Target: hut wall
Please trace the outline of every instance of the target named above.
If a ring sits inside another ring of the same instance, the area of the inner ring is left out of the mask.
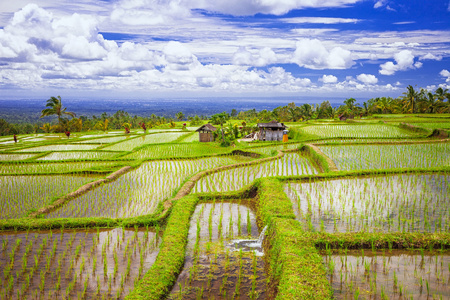
[[[214,141],[214,137],[212,132],[199,132],[199,141],[202,142],[212,142]]]
[[[262,129],[261,129],[259,138],[260,140],[271,141],[282,141],[283,139],[283,131],[281,130]]]

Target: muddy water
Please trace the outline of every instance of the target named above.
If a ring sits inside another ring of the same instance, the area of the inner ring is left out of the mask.
[[[71,299],[75,298],[92,299],[123,299],[133,287],[135,282],[151,267],[155,260],[159,250],[157,234],[145,229],[130,230],[118,228],[109,230],[90,230],[39,232],[1,233],[0,240],[2,248],[0,252],[0,267],[4,273],[0,277],[0,299]]]
[[[363,252],[359,250],[347,251],[347,253],[324,255],[323,261],[330,270],[328,277],[334,291],[334,298],[340,299],[450,299],[450,290],[448,286],[450,282],[450,251],[443,252],[437,251],[430,252],[417,250],[413,251],[381,251],[373,252],[369,250]]]
[[[198,205],[191,219],[185,265],[172,290],[168,299],[267,299],[265,265],[263,257],[259,256],[253,251],[240,251],[228,246],[232,240],[240,238],[249,239],[258,239],[259,233],[255,215],[243,201],[241,204],[229,203],[210,203]]]
[[[375,231],[386,232],[398,231],[421,232],[437,232],[450,230],[449,218],[450,214],[450,190],[449,186],[450,176],[435,174],[433,175],[402,175],[366,178],[344,179],[303,183],[290,183],[285,186],[285,191],[291,200],[298,219],[303,221],[309,229],[315,231],[338,232]]]

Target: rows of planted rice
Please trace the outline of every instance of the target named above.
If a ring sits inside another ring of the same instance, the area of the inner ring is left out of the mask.
[[[119,153],[121,152],[99,152],[89,151],[86,151],[82,152],[53,152],[45,156],[39,158],[36,160],[66,160],[85,159],[83,160],[90,159],[106,159]]]
[[[186,136],[181,142],[185,143],[198,142],[199,142],[199,134],[197,132],[193,132],[193,133],[186,135]]]
[[[160,202],[167,198],[171,197],[175,190],[188,178],[199,171],[213,168],[219,166],[236,163],[231,157],[216,157],[193,160],[175,160],[153,161],[144,163],[138,168],[123,175],[113,182],[101,186],[71,201],[64,206],[48,214],[48,218],[69,217],[110,217],[115,218],[130,217],[148,214],[154,212]]]
[[[248,151],[264,155],[273,156],[271,155],[276,155],[278,154],[277,150],[290,150],[300,148],[298,147],[302,144],[298,143],[294,143],[290,144],[283,144],[271,146],[263,147],[251,147],[246,149],[246,151]]]
[[[304,127],[300,128],[299,130],[305,133],[319,136],[325,138],[339,137],[356,138],[380,138],[384,137],[388,138],[401,137],[406,137],[418,135],[416,133],[405,130],[395,126],[390,125],[376,124],[365,124],[363,125],[316,125]]]
[[[96,177],[61,175],[57,176],[0,176],[0,218],[5,219],[25,217],[30,211],[36,210],[50,203],[51,201],[63,196],[77,189],[81,186],[96,179]]]
[[[207,144],[199,143],[184,143],[176,144],[172,144],[150,145],[146,147],[128,155],[124,156],[124,158],[137,159],[167,158],[178,157],[185,157],[208,156],[215,155],[225,153],[231,150],[221,147]]]
[[[237,168],[223,171],[208,175],[199,180],[194,188],[194,192],[218,192],[238,190],[251,183],[258,178],[273,176],[285,176],[294,175],[315,174],[319,173],[312,165],[308,157],[303,155],[302,153],[287,153],[282,158],[275,160],[259,164]]]
[[[34,147],[17,150],[17,152],[37,152],[56,151],[63,151],[90,150],[94,149],[98,147],[98,145],[88,145],[68,144],[58,144],[54,145],[50,145]]]
[[[5,154],[0,154],[0,161],[16,161],[28,159],[32,157],[36,156],[36,154],[13,154],[7,153],[9,154],[3,153]]]
[[[326,139],[312,142],[315,144],[333,144],[340,143],[345,144],[350,143],[362,143],[366,144],[371,143],[377,143],[381,144],[386,143],[386,144],[393,143],[399,143],[406,142],[406,143],[414,141],[414,139],[408,138],[373,138],[375,139],[369,138],[338,138],[334,139]]]
[[[375,231],[388,232],[396,231],[403,232],[444,232],[450,230],[450,187],[450,175],[433,175],[400,175],[381,177],[342,179],[286,184],[285,190],[292,202],[296,216],[312,231],[343,232]]]
[[[110,230],[88,230],[69,231],[64,229],[44,232],[24,232],[4,233],[0,235],[1,246],[0,257],[0,264],[3,271],[0,277],[0,299],[123,299],[147,270],[152,266],[158,252],[158,241],[157,234],[146,229],[140,229],[128,230],[119,228]]]
[[[124,140],[129,139],[136,137],[137,136],[134,135],[130,136],[118,136],[114,137],[98,138],[90,139],[78,142],[75,142],[80,144],[91,143],[103,144],[114,143],[119,142]],[[82,137],[85,138],[85,137],[86,136]]]
[[[267,286],[261,244],[257,242],[259,233],[256,223],[256,215],[247,207],[245,201],[235,201],[238,203],[206,203],[197,205],[196,209],[191,218],[188,239],[188,243],[185,264],[168,298],[174,299],[265,299]],[[247,240],[235,240],[238,238],[253,239],[252,244],[259,244],[252,248],[236,248],[234,242]]]
[[[124,151],[129,151],[133,149],[147,144],[164,143],[169,143],[186,134],[185,132],[173,132],[167,133],[159,133],[153,134],[143,135],[137,138],[132,139],[122,142],[103,148],[103,150]]]
[[[412,168],[425,168],[446,166],[450,166],[450,143],[432,143],[428,144],[382,145],[356,145],[334,146],[320,146],[321,151],[334,161],[339,170],[376,169],[403,168],[407,167]]]
[[[122,166],[117,166],[118,162],[76,162],[54,163],[25,163],[15,162],[17,163],[5,164],[0,164],[0,174],[40,174],[57,173],[80,172],[88,170],[106,168],[118,169]]]
[[[450,299],[450,291],[448,283],[450,275],[450,251],[428,251],[421,249],[419,250],[393,250],[373,251],[355,250],[337,254],[328,253],[323,259],[329,270],[328,276],[334,293],[334,299],[436,299]]]
[[[450,122],[439,122],[437,123],[408,123],[411,125],[418,127],[434,130],[432,129],[450,129]]]

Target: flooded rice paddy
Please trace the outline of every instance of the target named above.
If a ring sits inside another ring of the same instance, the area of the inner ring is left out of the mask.
[[[374,252],[370,250],[353,250],[338,254],[328,253],[323,253],[323,260],[328,269],[328,277],[332,286],[335,299],[450,299],[450,290],[448,286],[450,282],[450,252],[432,251],[420,250],[384,250]]]
[[[41,174],[56,173],[79,172],[88,170],[92,168],[106,168],[117,165],[117,162],[71,162],[43,163],[45,162],[37,163],[19,163],[7,164],[0,164],[0,174]]]
[[[198,181],[193,192],[219,192],[239,190],[246,185],[252,183],[255,179],[270,176],[286,176],[293,175],[314,174],[318,173],[311,163],[308,157],[303,155],[302,153],[286,153],[282,158],[264,163],[227,170],[212,174],[204,177]]]
[[[300,183],[289,183],[285,185],[285,191],[292,202],[297,219],[302,220],[310,230],[330,232],[347,232],[368,231],[391,232],[395,231],[406,232],[437,232],[450,230],[450,184],[450,175],[400,175],[381,177],[341,179]]]
[[[48,176],[0,176],[0,219],[7,219],[24,217],[30,212],[49,204],[51,201],[63,196],[77,189],[81,186],[98,178],[91,176],[74,176],[70,175]]]
[[[116,180],[107,184],[102,185],[71,201],[65,205],[47,215],[48,218],[71,217],[109,217],[113,218],[132,217],[147,214],[154,212],[160,202],[169,197],[171,197],[174,192],[186,179],[202,170],[209,169],[219,166],[236,163],[232,157],[225,156],[221,157],[214,157],[195,160],[174,160],[152,161],[144,163],[138,168],[127,173],[121,176]]]
[[[105,159],[117,154],[116,152],[95,152],[91,151],[89,152],[53,152],[43,157],[38,158],[37,160],[41,161],[50,160],[60,160],[91,159]]]
[[[104,150],[123,151],[129,151],[133,149],[147,144],[162,143],[167,143],[173,141],[182,136],[186,134],[186,132],[172,132],[170,133],[161,133],[145,135],[132,139],[131,139],[103,148]]]
[[[0,237],[1,248],[0,255],[0,265],[2,272],[0,279],[0,299],[123,299],[134,286],[135,282],[140,279],[153,264],[158,253],[159,245],[158,234],[145,228],[125,229],[117,228],[109,230],[62,230],[22,232],[1,232]]]
[[[414,133],[400,128],[395,126],[379,124],[367,124],[362,125],[316,125],[303,127],[298,129],[308,134],[316,135],[320,137],[327,138],[337,137],[364,138],[383,138],[406,137],[418,135]]]
[[[332,159],[335,163],[339,170],[377,169],[406,168],[424,168],[450,166],[450,143],[431,143],[429,144],[384,145],[357,145],[335,146],[320,146],[321,151]]]
[[[259,234],[255,215],[244,200],[240,203],[237,199],[237,203],[206,203],[197,205],[196,209],[191,219],[185,265],[172,290],[169,299],[267,299],[265,265],[261,245],[254,250],[244,249],[237,249],[230,244],[237,239],[253,239],[257,241]]]

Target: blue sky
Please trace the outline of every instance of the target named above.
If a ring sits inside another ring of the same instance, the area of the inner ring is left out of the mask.
[[[450,4],[448,0],[425,1],[357,0],[113,0],[105,1],[81,0],[16,0],[0,2],[0,99],[16,97],[26,98],[45,97],[56,94],[66,97],[122,97],[131,98],[217,96],[245,96],[340,97],[356,97],[399,96],[409,85],[434,91],[438,87],[450,88]]]

